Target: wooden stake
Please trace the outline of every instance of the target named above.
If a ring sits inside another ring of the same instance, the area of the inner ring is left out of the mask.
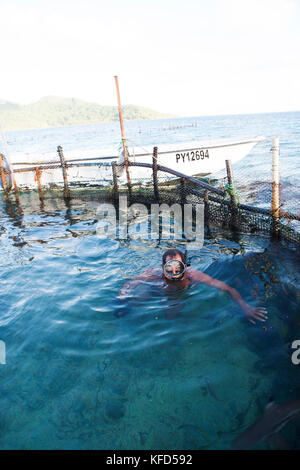
[[[183,178],[180,178],[181,195],[181,203],[183,206],[186,202],[186,182],[185,178],[181,177]]]
[[[209,193],[207,189],[204,193],[204,202],[207,206],[209,203]]]
[[[274,137],[272,141],[272,206],[271,208],[274,218],[277,219],[279,218],[280,194],[279,196],[279,137]]]
[[[230,193],[230,197],[232,206],[235,208],[237,207],[237,199],[235,194],[234,193],[234,184],[232,168],[231,164],[231,160],[226,160],[226,165],[227,177],[229,188],[232,188],[232,190]]]
[[[69,191],[68,182],[66,165],[63,153],[62,147],[60,146],[58,146],[57,151],[59,155],[62,168],[63,177],[64,183],[64,195],[65,197],[69,197]]]
[[[159,148],[155,147],[153,149],[153,166],[152,164],[153,172],[153,182],[155,198],[157,202],[159,202],[159,198],[158,181],[157,175],[158,169],[157,159],[158,149]]]
[[[272,196],[271,209],[273,217],[273,234],[277,234],[279,229],[278,225],[279,221],[280,196],[279,188],[280,183],[279,170],[279,137],[273,137],[272,142]]]
[[[38,189],[39,197],[41,200],[43,197],[41,181],[41,176],[42,172],[40,167],[37,167],[36,170],[36,177]]]
[[[209,219],[209,191],[207,190],[205,190],[204,195],[204,213],[205,221],[208,221]]]
[[[6,160],[8,164],[9,169],[14,188],[15,196],[18,201],[19,199],[19,197],[18,186],[16,182],[13,170],[9,156],[7,143],[5,133],[2,128],[0,126],[2,138],[5,150],[6,156]]]
[[[3,156],[0,152],[0,163],[1,179],[3,187],[4,193],[7,194],[6,182],[5,177],[5,170],[3,162]]]
[[[226,160],[226,166],[227,176],[231,205],[232,215],[230,219],[230,222],[232,230],[237,230],[239,229],[238,225],[237,214],[237,204],[238,206],[237,199],[235,194],[234,185],[233,173],[232,171],[231,160]]]
[[[118,103],[119,119],[120,123],[122,140],[123,152],[125,164],[126,171],[127,181],[129,192],[130,194],[131,192],[131,183],[129,170],[128,157],[128,152],[126,144],[125,134],[124,127],[123,119],[121,102],[120,95],[118,79],[118,76],[114,76],[116,85]]]
[[[113,191],[115,200],[117,198],[118,190],[117,170],[116,165],[117,167],[117,165],[114,161],[112,164],[113,183]]]

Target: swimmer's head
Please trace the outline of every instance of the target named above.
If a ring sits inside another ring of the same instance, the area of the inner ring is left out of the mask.
[[[163,254],[162,263],[164,277],[169,280],[174,281],[182,280],[185,276],[186,264],[186,257],[184,253],[177,249],[169,249]]]

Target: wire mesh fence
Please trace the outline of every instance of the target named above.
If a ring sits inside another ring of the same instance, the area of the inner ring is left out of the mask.
[[[240,172],[234,171],[234,188],[236,192],[239,203],[246,204],[252,204],[264,208],[270,207],[270,203],[272,196],[272,182],[267,180],[268,175],[264,175],[264,180],[255,179],[250,181],[248,176],[245,172],[239,171]],[[289,181],[283,181],[279,184],[280,198],[280,208],[282,212],[289,214],[291,219],[293,219],[293,215],[298,216],[300,215],[300,190],[296,183]],[[225,175],[217,179],[209,180],[211,184],[218,188],[222,189],[227,195],[229,198],[230,192],[228,185],[227,177]]]
[[[255,166],[251,167],[251,179],[249,176],[249,168],[234,168],[234,186],[232,189],[228,184],[228,179],[226,174],[218,174],[215,179],[210,181],[214,186],[224,191],[225,196],[230,198],[230,194],[234,192],[239,204],[253,205],[264,209],[268,209],[272,208],[273,187],[271,164],[263,170],[259,167],[255,172]],[[300,196],[299,179],[291,177],[285,177],[280,166],[278,168],[278,191],[279,195],[278,208],[280,212],[280,218],[282,223],[286,226],[286,230],[293,229],[300,232]]]

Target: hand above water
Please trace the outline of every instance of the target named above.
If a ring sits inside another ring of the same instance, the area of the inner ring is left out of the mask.
[[[263,322],[265,322],[268,318],[267,314],[267,310],[263,307],[253,307],[249,305],[247,305],[244,309],[245,314],[247,318],[251,323],[256,324],[256,320]]]

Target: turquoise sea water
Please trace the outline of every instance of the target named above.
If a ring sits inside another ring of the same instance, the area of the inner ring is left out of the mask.
[[[243,313],[227,294],[204,285],[194,285],[183,291],[167,292],[145,283],[139,285],[127,303],[127,315],[121,318],[114,316],[119,307],[117,296],[122,284],[144,268],[160,265],[163,251],[172,246],[184,249],[185,245],[171,241],[127,240],[122,242],[97,237],[97,201],[84,198],[66,202],[58,195],[41,203],[36,195],[22,194],[19,206],[13,199],[0,201],[0,275],[1,297],[0,338],[6,345],[6,364],[0,364],[0,449],[229,449],[236,436],[257,420],[270,400],[280,403],[300,398],[300,365],[291,364],[292,342],[300,337],[299,307],[300,303],[299,253],[294,248],[274,243],[261,236],[235,235],[220,229],[206,231],[204,246],[191,261],[193,266],[235,287],[248,303],[265,306],[269,312],[269,320],[263,324],[252,325],[245,320]],[[176,120],[178,129],[167,129],[175,126],[174,121],[127,123],[128,133],[143,145],[165,141],[189,140],[193,137],[216,137],[240,135],[267,134],[269,141],[239,164],[241,169],[251,171],[254,155],[259,166],[264,167],[263,151],[267,149],[272,135],[280,134],[282,143],[282,156],[286,162],[283,171],[285,180],[295,182],[300,175],[299,153],[300,112],[277,115],[188,119]],[[109,142],[109,132],[118,143],[117,124],[8,133],[8,143],[13,152],[47,152],[59,145],[94,149]],[[300,423],[294,419],[280,433],[288,448],[299,448]],[[274,443],[265,440],[254,447],[262,449],[274,448]],[[183,127],[196,120],[197,127]]]

